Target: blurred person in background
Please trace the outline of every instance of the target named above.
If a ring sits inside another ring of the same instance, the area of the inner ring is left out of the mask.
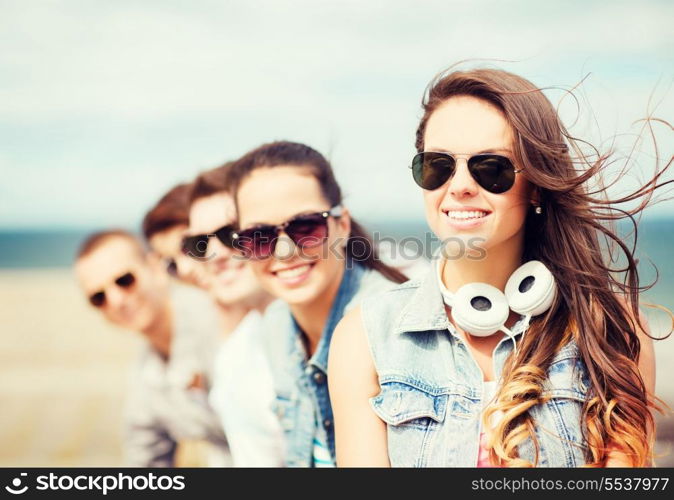
[[[327,382],[327,361],[332,332],[344,313],[369,294],[392,287],[406,280],[406,276],[381,261],[370,237],[342,205],[341,191],[328,160],[317,151],[303,144],[281,141],[263,145],[249,152],[235,162],[229,175],[235,195],[239,227],[232,243],[244,253],[262,286],[279,300],[270,306],[264,316],[264,331],[268,333],[266,346],[272,367],[276,392],[275,410],[286,435],[286,464],[295,467],[332,467],[335,463],[334,428]]]
[[[229,164],[201,174],[193,183],[189,216],[189,231],[183,242],[184,252],[196,262],[201,262],[208,274],[209,291],[217,307],[220,319],[220,340],[215,355],[212,386],[209,399],[220,418],[229,440],[234,466],[259,467],[283,467],[283,433],[272,409],[275,396],[271,371],[263,346],[264,331],[261,326],[261,314],[270,302],[270,296],[262,290],[248,263],[231,246],[231,236],[236,220],[234,201],[226,180]]]
[[[125,329],[140,333],[146,341],[131,377],[124,418],[124,446],[125,466],[167,467],[176,465],[176,453],[179,443],[191,441],[207,442],[206,458],[193,457],[189,465],[225,466],[231,464],[227,442],[218,420],[207,401],[206,383],[203,378],[205,360],[199,356],[200,349],[195,347],[214,335],[217,323],[212,305],[197,289],[190,287],[170,287],[163,260],[156,254],[146,252],[140,241],[131,233],[121,230],[110,230],[92,234],[82,243],[76,257],[75,272],[82,290],[92,306],[99,310],[106,320]]]
[[[205,288],[207,288],[205,268],[201,263],[186,255],[182,251],[182,241],[189,224],[189,207],[192,184],[184,183],[174,187],[167,193],[148,211],[143,220],[142,227],[143,234],[150,247],[163,261],[164,266],[167,272],[185,283]]]

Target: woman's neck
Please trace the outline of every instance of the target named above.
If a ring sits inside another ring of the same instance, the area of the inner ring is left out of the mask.
[[[523,252],[523,241],[521,237],[509,240],[498,246],[488,250],[484,258],[479,260],[464,258],[453,260],[449,259],[442,261],[442,281],[450,292],[454,293],[465,284],[475,282],[481,282],[494,286],[503,292],[510,276],[521,264]],[[490,381],[494,379],[492,358],[494,349],[504,336],[504,332],[497,332],[493,335],[482,337],[470,335],[457,326],[452,317],[450,308],[445,306],[449,320],[454,324],[458,333],[468,345],[483,374],[484,380]],[[519,315],[511,311],[505,325],[511,328]]]
[[[327,289],[322,292],[316,299],[310,302],[301,304],[291,304],[290,307],[292,314],[305,336],[305,346],[309,358],[316,350],[319,342],[322,336],[323,331],[344,275],[345,268],[344,266],[339,269],[338,275],[330,283]]]
[[[503,291],[509,278],[522,263],[523,247],[523,237],[514,237],[497,246],[486,250],[483,258],[477,259],[466,256],[456,259],[445,259],[443,263],[442,280],[449,291],[454,293],[462,286],[468,283],[479,282],[491,285]]]

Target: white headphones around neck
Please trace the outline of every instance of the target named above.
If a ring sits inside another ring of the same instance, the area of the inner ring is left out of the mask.
[[[550,308],[557,294],[557,288],[554,277],[545,265],[541,261],[533,260],[524,264],[514,271],[508,280],[504,292],[489,284],[478,282],[469,283],[462,286],[453,294],[447,290],[442,281],[442,263],[438,264],[438,277],[444,302],[451,307],[452,320],[463,330],[475,336],[487,337],[501,330],[514,340],[514,335],[505,325],[511,310],[525,316],[526,329],[532,316],[537,316]]]

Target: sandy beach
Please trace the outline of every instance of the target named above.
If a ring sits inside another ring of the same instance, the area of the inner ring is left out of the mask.
[[[91,309],[80,294],[68,269],[36,270],[0,270],[0,415],[0,466],[120,466],[120,420],[128,370],[140,342],[135,335],[110,326]],[[674,382],[671,376],[671,368],[674,364],[674,338],[656,343],[657,369],[657,395],[674,408]],[[674,421],[669,417],[659,419],[659,453],[671,452],[657,461],[659,466],[674,466],[671,442],[674,442]]]
[[[72,275],[67,269],[4,271],[0,273],[0,385],[0,466],[115,466],[120,464],[120,420],[128,370],[139,344],[134,334],[111,327],[89,307],[77,288]]]

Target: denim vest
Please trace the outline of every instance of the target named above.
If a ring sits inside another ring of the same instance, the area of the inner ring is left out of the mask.
[[[361,305],[363,320],[381,391],[369,400],[373,410],[387,425],[388,455],[392,466],[415,467],[433,466],[476,467],[478,457],[484,389],[482,372],[454,327],[448,319],[436,276],[435,265],[424,278],[402,284],[391,290],[367,298]],[[588,395],[589,378],[575,342],[570,341],[557,352],[548,370],[542,393],[550,399],[529,409],[535,425],[535,433],[539,446],[538,467],[572,467],[585,465],[587,446],[582,435],[581,417],[583,404]],[[493,350],[494,377],[499,380],[505,361],[513,348],[512,339],[504,337]],[[528,438],[517,448],[520,457],[534,463],[535,451],[532,440]],[[511,329],[518,342],[526,325],[522,315]]]
[[[263,318],[267,352],[271,365],[277,397],[273,405],[285,434],[285,460],[288,467],[313,467],[313,443],[318,424],[323,427],[332,460],[335,461],[335,448],[333,418],[327,383],[327,364],[330,341],[335,327],[348,310],[359,303],[365,296],[392,288],[396,285],[376,271],[368,270],[358,264],[353,263],[347,266],[315,352],[309,360],[302,341],[302,333],[287,304],[277,300],[268,307]]]

